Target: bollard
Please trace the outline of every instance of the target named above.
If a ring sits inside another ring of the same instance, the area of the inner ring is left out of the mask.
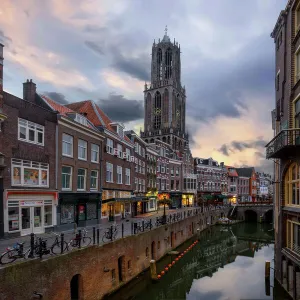
[[[152,219],[150,219],[150,231],[152,228]]]
[[[144,224],[145,226],[144,221],[143,219],[142,224],[142,228],[144,233],[145,228]]]
[[[99,245],[100,237],[100,230],[101,229],[97,228],[97,245]]]
[[[265,264],[265,278],[270,278],[270,261],[266,261]]]
[[[93,245],[95,245],[96,241],[96,229],[97,228],[93,227]]]
[[[131,222],[131,235],[135,234],[134,233],[134,229],[133,222]]]
[[[61,255],[64,251],[64,233],[61,233],[61,237],[60,235],[61,239],[61,242],[60,240],[61,246]]]
[[[78,230],[78,247],[81,248],[81,239],[82,237],[81,230]]]
[[[184,218],[186,218],[186,211],[184,211]]]
[[[43,255],[42,248],[42,238],[39,238],[39,257],[42,258],[42,253]]]
[[[122,239],[124,236],[124,223],[122,223]]]
[[[34,258],[34,233],[31,233],[30,236],[30,247],[31,249],[28,257],[30,258]]]
[[[158,279],[157,276],[156,266],[156,262],[155,260],[151,260],[150,263],[150,268],[151,278],[154,282],[155,281]]]
[[[137,232],[137,224],[138,223],[134,222],[134,230],[133,231],[135,235]]]
[[[270,296],[270,278],[265,278],[265,292],[266,296]]]
[[[111,241],[113,241],[113,225],[111,225],[110,229],[110,233]]]

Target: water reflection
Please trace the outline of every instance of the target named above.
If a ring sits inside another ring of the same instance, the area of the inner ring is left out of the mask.
[[[203,299],[208,300],[263,299],[285,299],[281,292],[275,288],[273,296],[271,287],[271,296],[266,296],[265,289],[264,271],[265,261],[270,260],[273,267],[274,248],[273,243],[273,232],[270,226],[259,224],[244,223],[229,227],[212,227],[201,234],[199,243],[179,261],[175,265],[159,282],[155,284],[151,283],[148,273],[140,277],[135,281],[131,283],[109,299],[157,300],[168,299],[180,299],[195,300]],[[157,269],[162,270],[166,264],[170,263],[171,257],[169,256],[158,263]],[[190,240],[187,244],[180,247],[180,251],[184,250],[191,242]],[[271,278],[271,285],[273,285],[273,278]]]

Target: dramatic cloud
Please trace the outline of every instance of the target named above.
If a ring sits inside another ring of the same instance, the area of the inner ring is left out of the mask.
[[[258,166],[271,163],[264,161],[264,151],[262,143],[272,138],[270,112],[275,106],[274,93],[274,41],[269,37],[281,10],[286,6],[286,0],[269,1],[251,0],[213,0],[167,1],[153,0],[148,2],[131,0],[116,1],[104,0],[85,1],[75,0],[27,1],[4,1],[0,8],[0,41],[5,44],[4,89],[19,96],[22,92],[21,83],[27,78],[33,78],[39,91],[52,91],[52,97],[64,104],[67,98],[70,102],[91,99],[107,99],[99,101],[99,105],[114,120],[124,122],[127,127],[140,128],[143,122],[143,98],[144,81],[150,81],[151,57],[153,41],[163,37],[165,25],[169,28],[168,33],[173,43],[174,38],[180,43],[181,53],[182,85],[186,86],[187,100],[187,127],[194,156],[211,157],[229,164],[244,164]]]
[[[64,105],[69,103],[69,102],[63,94],[55,92],[45,92],[43,93],[51,99],[59,103]]]
[[[126,99],[123,95],[119,95],[111,94],[108,99],[98,101],[98,104],[101,108],[112,120],[120,122],[124,122],[135,121],[143,118],[144,114],[144,109],[142,101],[134,100],[130,100]]]

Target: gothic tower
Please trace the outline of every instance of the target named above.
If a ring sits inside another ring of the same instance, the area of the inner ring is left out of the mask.
[[[185,88],[181,86],[181,76],[180,45],[176,42],[171,42],[166,29],[163,39],[157,43],[153,42],[152,51],[151,76],[151,82],[149,85],[145,84],[144,96],[145,108],[144,131],[142,135],[146,142],[152,143],[157,139],[167,143],[175,150],[183,151],[188,142],[188,136],[185,131],[186,97]]]

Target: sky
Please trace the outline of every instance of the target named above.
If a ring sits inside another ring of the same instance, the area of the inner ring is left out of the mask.
[[[0,8],[0,40],[4,45],[4,90],[22,98],[22,84],[27,78],[36,82],[38,93],[47,95],[62,104],[90,99],[94,100],[113,121],[123,122],[127,129],[133,129],[138,132],[143,129],[144,101],[143,91],[144,83],[150,81],[151,48],[154,40],[162,39],[166,24],[171,41],[175,38],[181,45],[182,83],[186,87],[187,99],[187,125],[193,157],[210,158],[234,166],[254,166],[259,171],[272,172],[272,162],[265,160],[265,144],[274,137],[271,125],[271,111],[275,106],[274,92],[275,72],[275,45],[270,36],[281,10],[285,8],[287,0],[163,0],[144,1],[140,0],[2,0]]]

